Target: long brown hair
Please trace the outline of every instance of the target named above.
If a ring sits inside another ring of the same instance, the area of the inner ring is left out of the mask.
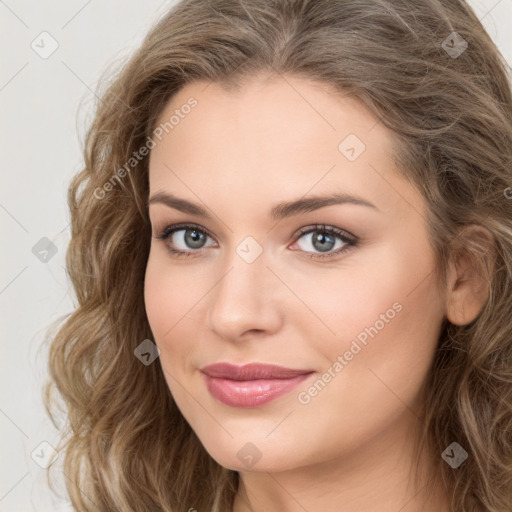
[[[512,508],[512,97],[506,63],[471,9],[461,0],[181,0],[154,26],[134,55],[99,91],[100,100],[85,141],[83,170],[71,181],[68,198],[71,215],[71,240],[67,254],[67,269],[78,299],[75,311],[49,333],[51,378],[44,397],[49,413],[56,410],[55,390],[65,406],[67,420],[58,449],[63,453],[67,490],[75,509],[83,511],[173,511],[224,512],[231,510],[239,473],[220,467],[207,453],[172,399],[158,360],[146,367],[133,354],[144,339],[153,339],[146,315],[143,297],[144,275],[150,244],[150,228],[146,204],[148,192],[148,158],[139,152],[155,136],[156,120],[173,94],[192,80],[201,79],[235,86],[258,71],[300,76],[319,81],[361,101],[395,134],[397,170],[421,191],[428,205],[429,234],[436,253],[441,283],[450,260],[462,250],[477,263],[489,282],[489,298],[475,321],[460,327],[445,321],[428,381],[423,438],[438,456],[436,469],[451,493],[453,510],[468,512],[509,512]],[[461,239],[459,228],[472,224],[483,226],[493,235],[494,252],[485,251],[481,244]],[[454,440],[469,452],[468,460],[454,470],[440,456]]]

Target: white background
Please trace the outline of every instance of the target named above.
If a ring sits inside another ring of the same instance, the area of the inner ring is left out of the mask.
[[[73,309],[73,294],[65,274],[65,251],[70,238],[66,195],[69,179],[81,169],[81,145],[93,103],[95,86],[101,74],[109,69],[109,63],[131,54],[154,22],[175,2],[158,0],[137,1],[133,0],[70,0],[29,2],[21,0],[0,0],[0,127],[1,161],[0,218],[2,238],[0,286],[1,335],[0,374],[0,512],[16,512],[68,510],[64,501],[52,496],[45,483],[45,471],[30,457],[33,450],[43,462],[49,450],[42,442],[56,444],[56,434],[42,406],[41,392],[46,376],[46,351],[42,349],[42,338],[48,325]],[[470,3],[507,60],[512,66],[512,0],[475,0]],[[30,45],[44,31],[48,31],[60,46],[49,58],[43,60]],[[43,237],[50,239],[57,248],[57,254],[44,264],[32,252],[33,246]]]

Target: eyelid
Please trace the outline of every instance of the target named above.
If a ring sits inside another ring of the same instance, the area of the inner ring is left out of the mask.
[[[203,232],[211,238],[214,239],[216,238],[209,232],[209,230],[198,224],[183,222],[185,223],[179,223],[166,225],[161,229],[154,230],[159,234],[154,235],[153,234],[154,238],[162,240],[167,238],[171,234],[176,231],[184,229],[195,229],[198,231]]]
[[[295,238],[296,239],[300,238],[302,235],[316,231],[323,231],[334,234],[351,242],[356,243],[359,239],[347,231],[328,224],[313,224],[299,229],[298,233]]]

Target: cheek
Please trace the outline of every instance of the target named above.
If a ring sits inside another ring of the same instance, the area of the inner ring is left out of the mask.
[[[184,344],[172,343],[177,338],[177,334],[187,325],[186,318],[187,312],[197,300],[198,288],[192,285],[189,274],[180,270],[179,266],[171,266],[165,261],[165,256],[158,253],[150,253],[146,269],[144,289],[144,298],[147,317],[156,343],[160,349],[162,365],[167,368],[172,361],[174,365],[181,357],[180,349],[186,348]],[[173,358],[169,357],[172,352]]]
[[[181,411],[188,420],[189,412],[193,410],[193,403],[183,384],[186,383],[190,354],[194,349],[194,340],[197,334],[186,318],[187,313],[197,301],[196,297],[199,292],[196,287],[192,286],[189,274],[179,271],[179,267],[171,267],[160,254],[156,256],[150,253],[146,270],[144,290],[144,298],[147,317],[154,337],[154,341],[160,350],[160,362],[167,385],[175,401],[180,404]]]
[[[146,270],[144,288],[144,297],[146,312],[152,332],[157,339],[160,338],[163,332],[172,326],[172,318],[176,311],[175,290],[175,284],[171,287],[167,274],[163,270],[157,259],[150,254]]]
[[[319,323],[314,321],[316,329],[311,328],[306,321],[302,321],[300,329],[308,332],[309,340],[320,340],[315,349],[323,356],[324,366],[318,380],[311,387],[299,389],[302,417],[305,423],[322,426],[319,436],[329,441],[331,448],[345,443],[358,445],[367,441],[377,432],[385,428],[401,414],[409,414],[407,408],[418,413],[416,400],[429,370],[437,343],[442,316],[439,299],[432,275],[425,279],[432,269],[430,256],[419,248],[414,255],[389,246],[381,250],[372,264],[364,264],[364,273],[355,269],[344,272],[340,284],[324,282],[324,290],[331,300],[319,300],[312,306],[336,332],[336,336],[326,335],[318,336]],[[335,422],[343,431],[343,436],[327,427]]]
[[[171,263],[163,249],[157,247],[151,249],[146,268],[144,288],[144,296],[146,311],[153,333],[157,338],[171,329],[175,329],[179,325],[178,323],[197,300],[200,295],[202,278],[192,274],[187,268],[180,265]]]
[[[432,361],[437,344],[443,316],[442,302],[437,289],[433,272],[434,258],[426,244],[420,244],[413,250],[403,250],[400,246],[390,247],[382,255],[380,261],[369,267],[367,284],[364,289],[354,294],[349,311],[350,318],[355,319],[350,334],[352,340],[362,340],[361,349],[353,368],[363,367],[366,378],[374,381],[377,385],[374,391],[390,395],[394,391],[407,403],[413,401],[426,376]]]
[[[337,273],[318,273],[315,279],[315,292],[311,293],[311,275],[303,278],[303,292],[308,304],[317,317],[310,315],[295,315],[293,320],[309,340],[322,340],[315,346],[323,357],[326,369],[342,356],[344,366],[342,371],[352,383],[361,389],[382,375],[383,380],[395,389],[401,389],[412,398],[422,382],[430,365],[438,339],[443,313],[441,299],[435,286],[433,271],[433,256],[425,242],[413,246],[394,242],[370,250],[351,260]],[[384,384],[380,383],[383,392],[388,393]],[[378,393],[378,386],[373,392]]]
[[[424,313],[420,319],[432,312],[439,313],[439,296],[432,286],[433,258],[424,242],[413,247],[409,242],[394,239],[354,251],[347,259],[325,269],[289,269],[283,280],[293,284],[293,289],[318,319],[311,323],[312,315],[305,315],[303,325],[307,325],[308,320],[317,331],[321,326],[323,334],[328,334],[328,327],[332,338],[345,339],[353,337],[376,323],[378,329],[382,330],[381,315],[395,323],[401,323],[405,317],[422,308]],[[407,315],[396,314],[401,305],[408,311]]]

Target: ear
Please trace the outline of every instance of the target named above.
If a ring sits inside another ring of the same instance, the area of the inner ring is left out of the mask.
[[[465,325],[471,323],[481,311],[489,295],[489,289],[486,272],[491,276],[494,269],[493,259],[494,253],[494,237],[487,229],[476,225],[463,226],[454,245],[447,283],[446,319],[454,325]]]

